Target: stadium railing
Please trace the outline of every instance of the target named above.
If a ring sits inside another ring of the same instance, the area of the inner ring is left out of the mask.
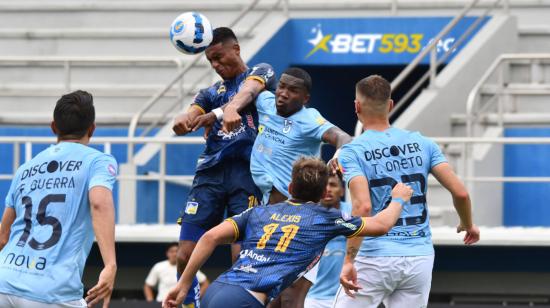
[[[193,175],[188,174],[170,175],[166,173],[167,145],[176,144],[204,144],[205,140],[201,137],[164,138],[154,137],[95,137],[91,139],[91,145],[101,145],[105,153],[111,153],[111,145],[116,144],[127,145],[127,150],[131,149],[128,145],[144,144],[156,144],[160,145],[159,168],[158,173],[151,173],[144,175],[118,175],[118,181],[157,181],[159,193],[157,202],[159,219],[159,224],[164,224],[165,202],[166,185],[168,182],[186,186],[190,185]],[[449,145],[458,145],[462,150],[460,157],[463,166],[475,158],[467,150],[468,145],[477,144],[550,144],[550,138],[515,138],[509,137],[497,138],[439,137],[433,139],[442,147],[444,152]],[[24,157],[25,162],[32,158],[32,149],[34,144],[52,144],[56,142],[55,138],[47,137],[19,137],[0,137],[0,145],[7,144],[13,146],[13,152],[12,173],[0,174],[0,180],[11,180],[17,169],[21,164],[20,157]],[[457,174],[467,183],[492,182],[526,182],[530,183],[541,182],[550,182],[550,176],[544,177],[513,177],[491,176],[475,176],[468,174],[468,170],[463,168],[462,170],[457,170]],[[23,147],[23,153],[20,152]]]

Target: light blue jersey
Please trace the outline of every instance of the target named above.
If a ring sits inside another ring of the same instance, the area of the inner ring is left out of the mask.
[[[292,163],[302,156],[319,156],[323,133],[335,126],[324,119],[316,109],[304,107],[299,111],[287,118],[277,115],[275,97],[270,91],[264,91],[258,97],[256,102],[259,118],[259,131],[254,144],[251,156],[251,172],[255,183],[263,194],[263,204],[267,203],[272,187],[276,188],[281,193],[289,197],[288,188],[291,178]]]
[[[83,285],[81,281],[86,259],[94,239],[94,235],[91,219],[88,192],[92,187],[102,186],[112,190],[117,172],[117,163],[113,157],[81,144],[70,142],[62,142],[41,152],[34,158],[20,167],[16,172],[6,199],[6,207],[15,208],[16,218],[12,226],[8,244],[0,252],[0,292],[46,303],[57,303],[83,299]]]
[[[411,200],[404,205],[401,217],[396,224],[385,236],[377,237],[365,237],[358,255],[371,256],[417,256],[430,255],[434,253],[431,238],[431,231],[429,225],[429,215],[426,200],[428,174],[433,167],[446,161],[437,144],[417,132],[413,132],[391,127],[382,132],[371,130],[366,131],[352,142],[343,146],[339,156],[339,160],[347,183],[356,176],[364,176],[368,179],[369,184],[373,215],[384,209],[391,201],[391,193],[393,186],[399,182],[405,183],[411,186],[414,191]]]
[[[335,296],[340,285],[339,280],[340,274],[343,264],[346,248],[346,238],[343,236],[339,236],[328,242],[324,250],[323,254],[319,263],[319,267],[315,284],[311,288],[306,297],[320,300],[333,299]],[[343,217],[351,217],[351,204],[346,202],[340,202],[340,209]]]

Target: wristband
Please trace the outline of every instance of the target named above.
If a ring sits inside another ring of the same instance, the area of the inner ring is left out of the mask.
[[[395,202],[400,204],[402,207],[405,202],[402,198],[392,198],[392,201],[390,202]]]
[[[223,118],[223,113],[224,113],[222,109],[220,108],[216,108],[211,111],[215,114],[215,115],[217,119],[217,120],[221,121]]]
[[[333,158],[338,158],[338,156],[340,152],[341,149],[339,147],[335,152],[333,156]]]

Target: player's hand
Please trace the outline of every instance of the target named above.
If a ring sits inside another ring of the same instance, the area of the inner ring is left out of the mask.
[[[191,125],[192,129],[193,132],[200,128],[200,127],[204,127],[204,133],[203,135],[204,139],[207,139],[210,132],[214,124],[217,119],[215,114],[213,112],[209,112],[209,113],[196,117],[194,121],[193,121]]]
[[[466,233],[463,240],[465,245],[470,245],[475,243],[479,241],[480,237],[480,231],[479,229],[476,225],[472,224],[471,228],[466,228],[461,224],[457,226],[457,233],[459,233],[465,231]]]
[[[179,136],[184,135],[190,132],[193,127],[189,117],[189,113],[185,113],[177,116],[174,120],[173,130],[175,134]]]
[[[333,175],[338,175],[341,179],[342,175],[342,172],[339,165],[338,161],[336,157],[331,158],[327,164],[329,167]]]
[[[163,308],[176,308],[180,306],[184,300],[187,295],[187,290],[190,288],[180,288],[178,284],[170,290],[164,299],[162,305]]]
[[[402,183],[397,183],[399,184],[395,185],[391,193],[392,199],[399,198],[401,198],[403,201],[408,202],[412,196],[413,192],[412,188]]]
[[[242,121],[241,117],[235,108],[230,105],[230,104],[225,107],[223,117],[223,125],[222,129],[226,134],[236,129],[241,125]]]
[[[89,307],[92,307],[96,304],[103,299],[103,308],[108,308],[109,306],[111,296],[114,286],[115,279],[116,273],[116,266],[107,266],[101,271],[98,282],[96,285],[89,290],[85,299]]]
[[[201,115],[195,118],[191,125],[192,129],[193,132],[197,130],[202,127],[210,127],[214,124],[216,120],[216,115],[212,112],[210,112],[203,115]]]
[[[355,297],[354,293],[361,289],[357,282],[357,273],[353,263],[349,262],[344,262],[341,273],[340,278],[340,282],[346,294],[354,299]]]

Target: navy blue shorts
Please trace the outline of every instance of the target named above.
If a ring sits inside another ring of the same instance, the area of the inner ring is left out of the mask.
[[[193,184],[181,217],[181,225],[180,240],[188,240],[197,242],[200,237],[203,233],[222,222],[225,217],[230,217],[239,214],[250,207],[258,204],[258,200],[261,200],[261,193],[254,183],[250,171],[249,162],[242,160],[230,160],[219,164],[205,170],[198,170],[194,178]]]
[[[245,289],[241,286],[228,284],[216,281],[214,281],[207,289],[205,294],[201,301],[201,307],[214,308],[263,308],[266,307]]]

